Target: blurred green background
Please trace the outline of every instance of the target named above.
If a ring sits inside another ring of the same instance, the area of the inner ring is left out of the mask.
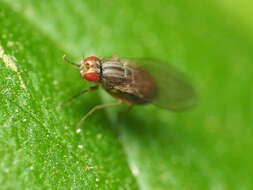
[[[253,141],[252,116],[253,108],[252,71],[253,27],[252,2],[248,0],[183,1],[169,0],[152,1],[92,0],[74,1],[0,0],[0,185],[1,189],[215,189],[253,189]],[[160,59],[184,71],[191,79],[198,92],[200,99],[198,107],[190,112],[174,113],[149,105],[141,107],[137,106],[129,113],[119,120],[116,116],[118,111],[125,107],[111,108],[95,113],[83,124],[81,133],[75,133],[76,123],[93,105],[116,101],[103,91],[86,94],[60,110],[56,110],[57,105],[90,85],[82,80],[77,70],[62,62],[62,57],[65,53],[76,62],[86,56],[95,55],[101,57],[117,55],[123,57],[151,57]]]

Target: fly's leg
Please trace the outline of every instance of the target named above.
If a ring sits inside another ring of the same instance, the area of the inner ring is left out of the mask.
[[[73,96],[69,99],[58,106],[57,108],[60,108],[66,105],[67,104],[68,104],[73,100],[83,94],[87,92],[97,90],[99,86],[100,85],[95,85],[97,86],[94,86],[84,90]]]
[[[83,122],[84,122],[87,117],[91,115],[94,111],[105,108],[115,106],[121,105],[123,102],[120,98],[119,101],[115,103],[108,104],[98,105],[92,108],[88,113],[84,115],[77,125],[77,131],[80,131],[80,127]]]
[[[127,108],[121,111],[117,114],[119,119],[123,114],[124,114],[129,112],[131,109],[133,105],[133,103],[125,98],[119,94],[111,91],[109,91],[110,94],[117,99],[121,100],[123,104],[124,103],[127,107]]]
[[[123,110],[122,110],[118,113],[118,117],[119,119],[122,115],[127,113],[132,109],[133,105],[132,103],[125,104],[127,105],[127,108]]]

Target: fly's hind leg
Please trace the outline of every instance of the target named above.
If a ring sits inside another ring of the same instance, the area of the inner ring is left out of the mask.
[[[123,110],[122,110],[118,113],[118,117],[119,119],[122,115],[123,117],[123,114],[126,114],[132,109],[133,105],[132,103],[128,102],[124,102],[127,106],[127,108]]]
[[[124,114],[128,113],[131,109],[133,107],[133,103],[127,99],[123,96],[118,93],[113,92],[109,92],[111,95],[117,99],[121,100],[123,104],[124,103],[127,107],[127,108],[121,111],[117,114],[118,118],[119,118]]]
[[[119,101],[115,103],[108,104],[98,105],[92,108],[88,113],[84,115],[77,125],[77,131],[80,131],[80,127],[83,122],[84,122],[87,117],[91,115],[94,111],[105,108],[115,106],[121,105],[123,102],[120,98]]]

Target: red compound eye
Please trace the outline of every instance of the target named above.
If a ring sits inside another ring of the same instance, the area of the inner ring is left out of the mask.
[[[83,78],[88,81],[92,82],[96,82],[99,81],[100,78],[99,74],[95,73],[87,73],[83,75]]]
[[[84,62],[91,61],[95,61],[99,60],[99,58],[95,56],[89,56],[91,57],[87,57],[84,61]]]

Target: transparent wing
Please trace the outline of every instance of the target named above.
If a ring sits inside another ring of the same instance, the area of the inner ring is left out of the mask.
[[[183,73],[174,68],[168,64],[154,59],[133,59],[128,61],[136,66],[141,68],[150,74],[155,82],[157,89],[156,95],[152,102],[153,104],[163,108],[175,111],[182,111],[187,110],[195,106],[197,102],[197,95],[195,90],[189,81]]]

